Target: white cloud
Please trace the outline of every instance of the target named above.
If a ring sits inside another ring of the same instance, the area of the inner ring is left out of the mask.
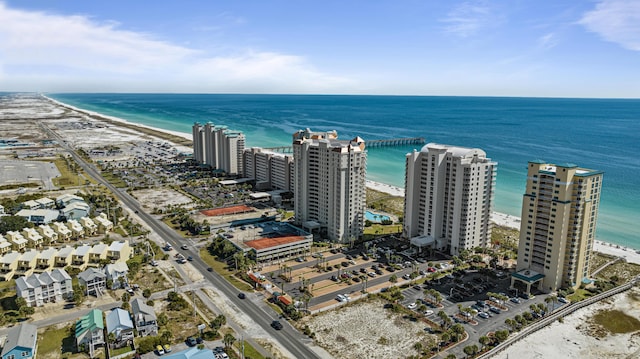
[[[325,74],[311,66],[303,57],[272,52],[236,49],[234,53],[210,53],[174,44],[147,34],[123,30],[115,23],[100,23],[84,16],[68,16],[9,8],[0,1],[0,60],[2,77],[1,90],[74,91],[109,91],[222,92],[228,91],[257,92],[294,92],[299,91],[318,92],[324,89],[339,92],[346,84],[353,84],[350,80]]]
[[[640,51],[640,1],[634,0],[604,0],[599,2],[594,9],[584,14],[579,23],[583,25],[590,31],[596,33],[607,41],[615,43],[628,50]]]
[[[461,37],[468,37],[473,35],[483,28],[491,24],[492,15],[489,6],[482,2],[464,2],[457,6],[448,13],[447,17],[441,20],[442,22],[446,23],[445,32],[454,34]]]
[[[538,38],[538,47],[541,49],[546,50],[550,49],[554,47],[558,44],[557,36],[553,33],[548,33]]]

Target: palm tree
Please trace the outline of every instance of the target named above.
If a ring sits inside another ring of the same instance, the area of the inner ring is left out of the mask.
[[[236,339],[232,334],[228,333],[223,337],[223,342],[226,348],[229,348],[236,340]]]
[[[482,345],[481,350],[483,350],[485,346],[489,344],[491,341],[491,340],[488,336],[484,335],[486,336],[481,336],[479,339],[479,343]]]

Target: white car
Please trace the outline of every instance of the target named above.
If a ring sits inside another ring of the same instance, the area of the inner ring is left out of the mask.
[[[338,294],[336,298],[339,302],[343,302],[347,301],[346,297],[344,295],[340,294]]]
[[[417,308],[417,303],[414,302],[410,304],[406,307],[411,310],[412,310]]]
[[[432,310],[426,310],[424,313],[424,315],[430,315],[434,314],[434,311]]]
[[[564,303],[565,304],[569,303],[569,301],[563,297],[558,297],[558,302]]]

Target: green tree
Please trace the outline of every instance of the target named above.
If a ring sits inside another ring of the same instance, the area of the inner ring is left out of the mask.
[[[494,335],[497,341],[500,343],[506,340],[509,334],[510,333],[506,330],[495,331]]]
[[[226,334],[225,334],[223,338],[223,342],[226,348],[229,348],[236,340],[236,339],[232,334],[228,333]]]
[[[479,339],[479,343],[482,345],[481,350],[483,350],[485,346],[487,346],[491,341],[491,339],[487,336],[481,336]]]
[[[150,289],[149,288],[145,288],[147,289],[144,289],[142,293],[144,298],[148,299],[148,297],[149,299],[152,293]]]

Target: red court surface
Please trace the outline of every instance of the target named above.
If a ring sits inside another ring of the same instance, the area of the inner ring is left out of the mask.
[[[251,212],[255,210],[249,206],[243,205],[220,208],[205,210],[201,211],[202,214],[208,216],[217,216],[233,214],[237,214]]]

